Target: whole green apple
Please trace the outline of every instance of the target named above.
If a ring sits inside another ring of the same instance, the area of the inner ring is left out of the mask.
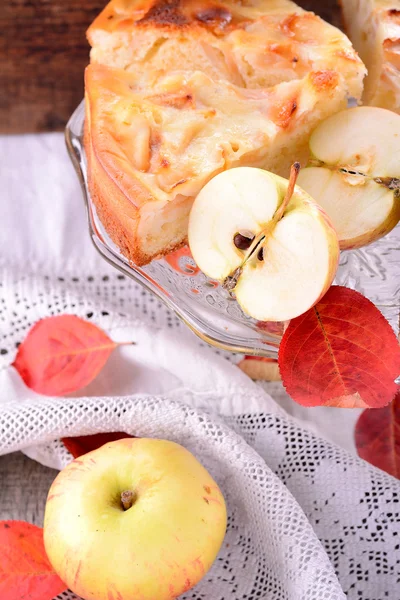
[[[144,439],[124,439],[112,442],[75,460],[58,475],[49,492],[45,513],[44,538],[47,555],[56,572],[70,589],[87,600],[172,600],[198,583],[211,566],[221,546],[226,531],[226,509],[223,496],[218,486],[207,471],[187,449],[168,440]]]

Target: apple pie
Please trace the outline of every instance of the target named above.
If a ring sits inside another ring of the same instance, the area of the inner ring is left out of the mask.
[[[356,48],[368,69],[363,100],[365,104],[381,107],[400,113],[400,0],[342,0],[342,10],[347,31]]]
[[[92,46],[91,63],[86,72],[86,120],[85,143],[88,156],[89,188],[100,217],[112,239],[132,262],[142,265],[186,243],[188,217],[194,198],[208,181],[220,171],[240,165],[262,167],[287,177],[293,160],[306,160],[309,134],[321,120],[345,107],[348,96],[361,98],[365,68],[346,36],[311,13],[306,12],[287,0],[210,1],[206,0],[113,0],[88,29],[88,37]]]
[[[285,81],[302,78],[312,71],[332,69],[343,74],[350,95],[359,98],[362,92],[365,69],[347,37],[340,31],[310,12],[305,11],[289,0],[112,0],[88,29],[88,38],[91,45],[91,62],[117,67],[140,74],[153,70],[165,73],[178,69],[188,71],[200,70],[214,79],[224,79],[241,87],[252,88],[269,87]]]

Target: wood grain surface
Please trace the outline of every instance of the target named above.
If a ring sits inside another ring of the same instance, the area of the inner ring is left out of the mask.
[[[105,5],[105,0],[0,0],[0,133],[33,132],[62,129],[72,112],[83,98],[83,72],[88,61],[89,47],[85,37],[85,32],[89,24]]]
[[[342,28],[342,22],[340,4],[339,0],[294,0],[297,4],[306,10],[314,12],[327,21],[331,23],[337,27]]]
[[[50,486],[58,472],[52,469],[47,468],[19,453],[15,453],[0,457],[0,520],[7,520],[11,519],[24,520],[42,527],[46,499]]]
[[[38,132],[63,129],[68,118],[79,103],[83,96],[83,71],[89,59],[89,47],[86,41],[85,32],[88,26],[105,5],[107,0],[0,0],[0,133]],[[298,4],[319,14],[336,25],[340,24],[340,12],[336,0],[298,0]]]

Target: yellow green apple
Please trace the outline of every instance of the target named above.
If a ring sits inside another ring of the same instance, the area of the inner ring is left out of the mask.
[[[49,492],[45,513],[44,536],[46,552],[56,572],[71,590],[86,600],[172,600],[198,583],[210,568],[221,546],[226,530],[226,509],[224,499],[219,487],[207,471],[189,451],[180,445],[169,441],[142,438],[114,441],[73,461],[56,478]]]

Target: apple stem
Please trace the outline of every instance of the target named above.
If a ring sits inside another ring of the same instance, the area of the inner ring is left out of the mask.
[[[396,178],[387,177],[383,178],[377,177],[373,180],[377,183],[382,185],[390,190],[394,190],[397,193],[400,188],[400,179]]]
[[[276,224],[283,216],[289,202],[292,197],[298,176],[301,166],[299,162],[295,162],[291,167],[288,187],[284,198],[281,204],[275,213],[272,221],[267,229],[261,232],[258,236],[254,237],[248,250],[247,254],[242,263],[233,273],[225,278],[222,286],[232,296],[244,266],[256,251],[260,261],[264,259],[261,252],[263,249],[262,244],[266,237],[274,228]]]
[[[274,221],[276,222],[280,220],[283,216],[288,204],[292,197],[301,166],[299,162],[295,162],[291,167],[288,187],[284,198],[281,205],[276,212],[274,216]]]
[[[225,290],[229,292],[230,295],[232,295],[233,291],[237,284],[239,278],[242,272],[242,266],[240,266],[229,276],[226,277],[224,281],[222,286]]]
[[[126,490],[121,493],[121,503],[123,507],[124,511],[125,511],[131,508],[134,502],[135,498],[135,494],[134,492],[130,490]]]

